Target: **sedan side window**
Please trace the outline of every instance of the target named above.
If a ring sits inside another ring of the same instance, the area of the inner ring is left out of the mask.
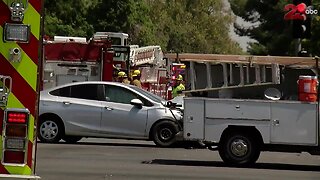
[[[64,88],[57,89],[50,92],[48,93],[54,96],[69,97],[70,97],[70,87],[62,87]]]
[[[105,89],[106,100],[112,102],[119,103],[130,104],[131,100],[137,98],[137,95],[124,88],[119,87],[115,86],[106,86]]]
[[[82,85],[77,85],[71,86],[71,92],[70,97],[75,98],[85,99],[92,100],[99,100],[98,93],[98,85],[96,84],[80,84]]]

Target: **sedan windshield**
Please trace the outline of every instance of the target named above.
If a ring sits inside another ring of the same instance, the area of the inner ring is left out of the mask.
[[[145,90],[139,88],[135,86],[130,86],[131,88],[142,94],[147,97],[153,101],[160,103],[164,102],[165,101],[164,99],[160,97]]]

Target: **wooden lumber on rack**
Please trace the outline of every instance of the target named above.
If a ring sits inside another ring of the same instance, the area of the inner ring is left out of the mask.
[[[200,63],[204,63],[209,62],[215,64],[225,63],[246,64],[258,64],[263,65],[278,64],[281,66],[285,66],[295,68],[312,68],[316,66],[316,61],[314,58],[310,57],[300,57],[278,56],[263,56],[241,55],[233,55],[211,54],[200,54],[184,53],[180,54],[172,53],[168,53],[164,56],[170,60],[175,60],[177,59],[182,62],[187,61],[191,61]]]

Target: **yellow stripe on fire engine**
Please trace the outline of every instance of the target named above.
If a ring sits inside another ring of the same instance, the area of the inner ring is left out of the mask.
[[[37,66],[24,51],[20,48],[18,44],[13,42],[11,43],[5,43],[2,41],[0,41],[0,52],[10,63],[24,79],[32,88],[35,92],[36,90],[37,78],[37,74],[35,73],[29,73],[32,72],[37,72]],[[9,61],[10,53],[9,54],[11,48],[19,48],[21,51],[21,62],[11,62]],[[1,34],[3,33],[3,29],[0,25],[0,32]]]
[[[7,171],[11,174],[28,175],[32,174],[32,172],[31,168],[27,165],[21,167],[19,166],[5,166],[5,169],[7,169]]]
[[[31,4],[29,4],[27,9],[25,13],[25,16],[23,22],[25,24],[29,24],[32,26],[30,26],[32,34],[39,40],[40,32],[40,15],[34,8]]]

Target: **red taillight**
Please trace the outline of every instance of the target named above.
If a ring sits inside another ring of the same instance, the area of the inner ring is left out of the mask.
[[[5,151],[4,152],[4,157],[3,162],[6,163],[10,163],[23,164],[25,161],[25,152],[21,151],[13,151],[7,150]]]
[[[10,123],[14,123],[25,124],[27,121],[27,117],[28,117],[26,113],[16,112],[8,112],[7,117],[7,122]]]
[[[30,112],[26,109],[6,109],[5,112],[5,119],[3,127],[5,128],[3,131],[3,146],[2,163],[17,164],[25,164],[26,158],[26,154],[28,147],[28,124],[29,114]]]

